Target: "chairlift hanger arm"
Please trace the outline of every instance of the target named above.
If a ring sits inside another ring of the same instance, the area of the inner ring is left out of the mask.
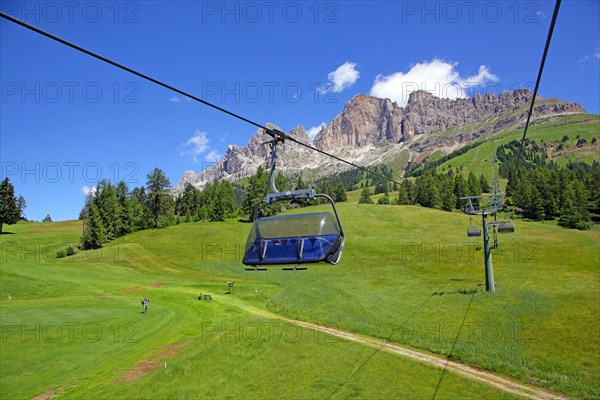
[[[483,195],[475,196],[471,196],[461,197],[458,199],[463,200],[476,199],[491,198],[504,197],[507,195],[503,193],[496,193],[498,194]]]
[[[317,194],[316,197],[322,197],[326,198],[333,208],[335,217],[339,226],[340,232],[341,237],[345,238],[345,234],[338,214],[337,209],[333,200],[329,195],[325,194]]]
[[[270,143],[271,149],[271,160],[270,185],[272,193],[266,195],[264,201],[267,205],[277,201],[283,201],[299,199],[305,199],[312,200],[316,197],[324,197],[330,202],[333,207],[337,221],[341,229],[341,223],[333,199],[329,196],[325,194],[316,194],[313,189],[303,189],[291,191],[281,192],[278,191],[275,185],[275,180],[276,176],[275,172],[277,156],[277,144],[279,141],[283,142],[286,136],[283,132],[275,130],[271,130],[267,133],[273,137],[273,139]]]
[[[275,183],[276,176],[275,172],[277,155],[277,144],[279,140],[283,140],[276,136],[273,136],[273,140],[270,142],[271,152],[271,165],[269,182],[271,189],[272,193],[279,193],[276,187],[276,181]],[[271,133],[268,134],[272,135]]]
[[[264,132],[268,135],[272,137],[276,142],[280,142],[284,143],[286,138],[290,137],[288,136],[283,132],[279,130],[275,129],[271,129],[264,127],[263,128]]]

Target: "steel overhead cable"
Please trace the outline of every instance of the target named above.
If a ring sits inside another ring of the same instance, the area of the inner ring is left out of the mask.
[[[30,30],[97,59],[163,87],[173,91],[215,109],[254,126],[262,129],[268,134],[273,137],[277,137],[281,140],[288,140],[324,155],[386,180],[393,183],[400,184],[400,183],[383,175],[358,165],[339,157],[299,141],[294,138],[287,135],[282,131],[271,129],[224,108],[216,105],[161,81],[89,50],[48,32],[27,23],[11,16],[3,12],[0,12],[1,17]]]
[[[513,177],[519,165],[524,152],[524,143],[532,114],[533,112],[534,105],[542,75],[546,59],[551,41],[560,6],[562,0],[556,0],[555,6],[546,41],[535,85],[532,99],[530,105],[525,127],[521,141],[520,149],[513,173]]]

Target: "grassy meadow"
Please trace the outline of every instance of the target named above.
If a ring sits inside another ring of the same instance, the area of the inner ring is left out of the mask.
[[[527,133],[527,138],[539,144],[543,142],[560,142],[566,133],[569,139],[562,144],[567,152],[561,155],[557,155],[552,158],[558,165],[564,166],[570,161],[578,161],[590,163],[598,159],[598,145],[576,148],[578,138],[586,139],[588,145],[594,137],[598,139],[600,135],[599,126],[600,116],[593,114],[579,114],[575,115],[555,117],[530,126]],[[520,141],[523,133],[521,129],[511,129],[497,134],[477,147],[438,166],[438,172],[451,167],[457,168],[462,166],[467,173],[472,170],[476,176],[483,175],[491,181],[496,173],[492,163],[497,147],[515,140]]]
[[[1,325],[0,392],[1,399],[30,399],[43,394],[66,398],[394,398],[507,398],[512,396],[491,387],[418,362],[281,321],[277,316],[312,322],[439,354],[575,398],[596,398],[600,392],[600,276],[598,231],[565,230],[553,224],[516,221],[516,234],[501,236],[493,256],[497,293],[485,294],[481,240],[465,236],[469,217],[413,206],[357,205],[357,193],[349,193],[349,202],[337,205],[348,237],[342,261],[337,266],[313,265],[306,271],[283,271],[277,266],[261,272],[245,271],[240,259],[250,225],[232,220],[222,223],[191,223],[130,234],[99,249],[56,260],[56,250],[78,242],[82,222],[22,223],[4,228],[11,233],[1,235],[0,306]],[[139,301],[144,297],[151,299],[148,313],[143,315]],[[197,300],[199,294],[212,294],[213,301]],[[226,294],[228,280],[236,281],[232,293]],[[327,210],[323,205],[312,210]]]

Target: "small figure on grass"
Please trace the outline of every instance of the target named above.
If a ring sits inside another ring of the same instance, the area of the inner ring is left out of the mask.
[[[149,300],[148,298],[144,298],[141,302],[144,311],[142,312],[145,313],[146,313],[148,309]]]

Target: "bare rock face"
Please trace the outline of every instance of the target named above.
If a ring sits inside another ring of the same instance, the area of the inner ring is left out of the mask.
[[[493,134],[509,127],[515,127],[523,123],[527,116],[528,107],[533,95],[528,89],[503,92],[498,96],[492,94],[452,100],[439,98],[426,91],[417,91],[410,94],[406,107],[400,107],[389,99],[383,99],[360,94],[353,97],[345,106],[342,112],[318,133],[312,145],[319,149],[337,154],[348,160],[366,165],[373,162],[381,162],[381,155],[369,158],[368,154],[390,145],[392,153],[409,146],[412,159],[417,160],[438,149],[447,150],[461,147],[485,133]],[[226,179],[232,181],[252,175],[260,165],[270,168],[270,148],[266,143],[272,138],[259,128],[245,146],[230,145],[223,159],[202,172],[186,171],[173,192],[180,193],[188,182],[200,188],[213,179]],[[289,172],[298,172],[309,169],[322,168],[329,171],[333,165],[330,159],[320,156],[308,148],[289,142],[278,145],[278,167]],[[546,116],[585,113],[581,105],[552,99],[546,101],[538,97],[533,114],[534,118]],[[307,145],[311,145],[310,140],[303,126],[299,125],[286,134]],[[451,137],[436,137],[436,134],[456,128],[456,133]],[[282,130],[275,125],[268,123],[266,128]]]
[[[550,103],[545,103],[538,106],[534,106],[534,110],[533,115],[571,114],[579,114],[586,113],[586,111],[579,103],[569,102],[554,102]]]
[[[473,98],[452,100],[439,98],[426,91],[418,91],[411,93],[405,109],[388,100],[364,95],[357,95],[348,103],[342,112],[315,137],[315,146],[323,150],[329,150],[346,146],[359,147],[371,145],[380,146],[405,141],[417,135],[425,135],[442,131],[495,117],[500,114],[509,113],[522,108],[531,101],[532,94],[527,88],[497,95],[489,94],[483,97],[477,93]],[[535,109],[540,113],[563,113],[569,110],[576,112],[584,112],[580,105],[575,103],[564,103],[561,107]]]
[[[342,147],[361,147],[372,144],[379,145],[402,142],[403,138],[401,126],[403,113],[403,109],[388,99],[384,99],[363,95],[356,95],[346,105],[342,113],[337,117],[316,136],[314,142],[315,147],[324,150],[329,150]]]

